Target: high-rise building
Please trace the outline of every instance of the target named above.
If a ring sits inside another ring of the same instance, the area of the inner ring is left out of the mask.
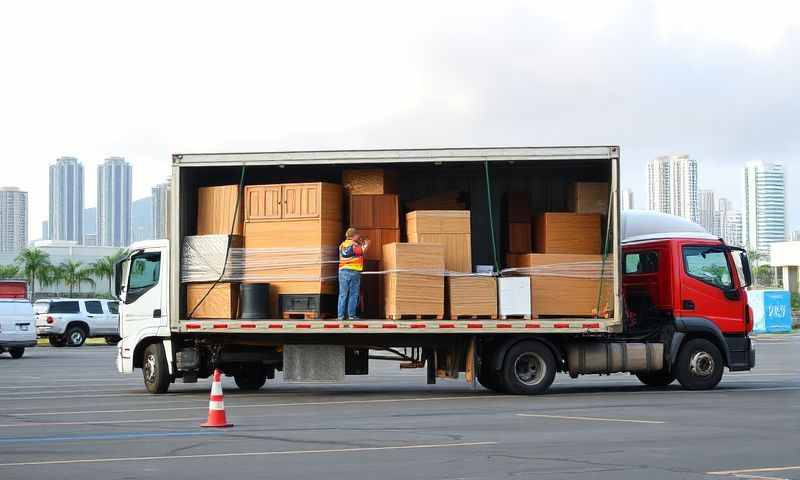
[[[169,208],[170,186],[170,182],[165,182],[152,187],[151,192],[152,202],[153,239],[159,239],[168,238],[169,228]]]
[[[728,245],[739,246],[743,246],[742,235],[742,213],[738,211],[730,210],[725,212],[724,230],[720,234],[720,235]]]
[[[131,242],[131,213],[132,191],[132,167],[123,157],[112,157],[106,158],[103,164],[98,166],[97,177],[97,245],[105,246],[127,247]]]
[[[60,157],[49,167],[49,233],[48,238],[52,240],[83,241],[83,227],[82,214],[84,206],[84,168],[77,158],[71,157]]]
[[[744,171],[744,208],[742,217],[743,241],[747,248],[757,250],[765,255],[769,255],[769,247],[771,243],[784,241],[786,236],[786,209],[785,186],[785,173],[783,164],[758,161],[746,163]]]
[[[713,190],[705,189],[699,190],[699,214],[700,224],[709,232],[719,236],[719,232],[715,230],[715,215],[717,211],[717,207],[715,199],[715,194]]]
[[[791,241],[800,241],[800,230],[796,230],[791,233]]]
[[[710,233],[725,238],[725,234],[727,226],[727,213],[733,210],[732,203],[726,197],[719,197],[717,208],[714,214],[714,230]]]
[[[49,223],[47,220],[43,221],[42,222],[41,227],[42,225],[41,239],[44,240],[49,240],[49,234],[50,236],[49,227]]]
[[[20,190],[16,187],[2,187],[0,190],[0,252],[9,253],[15,253],[25,248],[28,242],[28,193]]]
[[[698,191],[698,168],[697,161],[684,154],[658,157],[648,163],[648,209],[679,216],[690,220],[699,224]]]
[[[623,190],[622,195],[622,210],[630,210],[635,209],[634,199],[634,195],[633,190],[628,188],[628,189]]]

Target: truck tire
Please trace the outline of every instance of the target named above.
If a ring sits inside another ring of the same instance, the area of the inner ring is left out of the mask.
[[[636,377],[645,385],[653,387],[665,387],[674,382],[675,376],[670,372],[663,370],[662,371],[641,373],[637,373]]]
[[[84,344],[86,339],[87,333],[83,327],[78,325],[74,325],[69,327],[65,333],[65,337],[67,346],[72,347],[79,347]]]
[[[166,393],[171,382],[165,353],[162,342],[150,344],[145,350],[143,356],[142,365],[143,377],[144,383],[149,393],[157,394]]]
[[[24,355],[25,349],[24,347],[15,347],[9,349],[9,353],[13,359],[18,359],[22,357]]]
[[[245,391],[254,391],[260,389],[265,383],[267,379],[267,370],[260,366],[244,369],[236,375],[234,375],[234,381],[239,389]]]
[[[505,357],[500,377],[502,387],[505,392],[517,395],[533,395],[540,394],[546,391],[554,380],[557,366],[555,358],[549,348],[543,344],[535,341],[523,341],[511,347]]]
[[[724,369],[724,361],[718,348],[708,340],[696,338],[686,342],[679,352],[674,370],[676,378],[683,387],[688,390],[705,390],[714,388],[721,380]]]
[[[53,335],[55,336],[50,336],[49,335],[48,340],[51,346],[56,347],[62,347],[66,346],[66,338],[63,336]]]
[[[486,352],[486,354],[481,356],[479,369],[477,377],[478,383],[487,389],[499,393],[504,393],[500,377],[500,373],[492,368],[491,362],[492,352]]]

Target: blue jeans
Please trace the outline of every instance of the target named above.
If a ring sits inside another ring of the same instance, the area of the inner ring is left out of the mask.
[[[361,272],[349,269],[341,269],[338,273],[339,290],[338,299],[338,319],[346,319],[345,313],[347,313],[347,318],[352,319],[357,318],[357,308],[359,299],[360,285],[360,278]]]

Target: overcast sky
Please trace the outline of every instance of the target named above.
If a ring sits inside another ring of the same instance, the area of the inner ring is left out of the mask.
[[[634,188],[637,206],[646,206],[646,161],[661,154],[688,153],[700,162],[700,188],[712,188],[741,208],[742,166],[748,160],[784,161],[788,171],[789,229],[800,229],[798,194],[800,173],[800,2],[565,2],[390,2],[345,2],[86,2],[73,0],[67,2],[7,1],[0,4],[0,96],[0,182],[30,191],[31,238],[39,238],[48,203],[48,165],[61,155],[76,155],[86,167],[86,207],[95,206],[97,165],[108,155],[124,155],[134,166],[134,199],[149,195],[150,187],[166,178],[172,152],[245,151],[342,148],[618,144],[622,146],[623,187]]]

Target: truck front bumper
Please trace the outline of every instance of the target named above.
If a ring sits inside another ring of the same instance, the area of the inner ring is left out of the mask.
[[[132,373],[134,369],[133,366],[133,350],[128,345],[125,337],[117,345],[117,354],[116,361],[117,371],[120,373]]]

